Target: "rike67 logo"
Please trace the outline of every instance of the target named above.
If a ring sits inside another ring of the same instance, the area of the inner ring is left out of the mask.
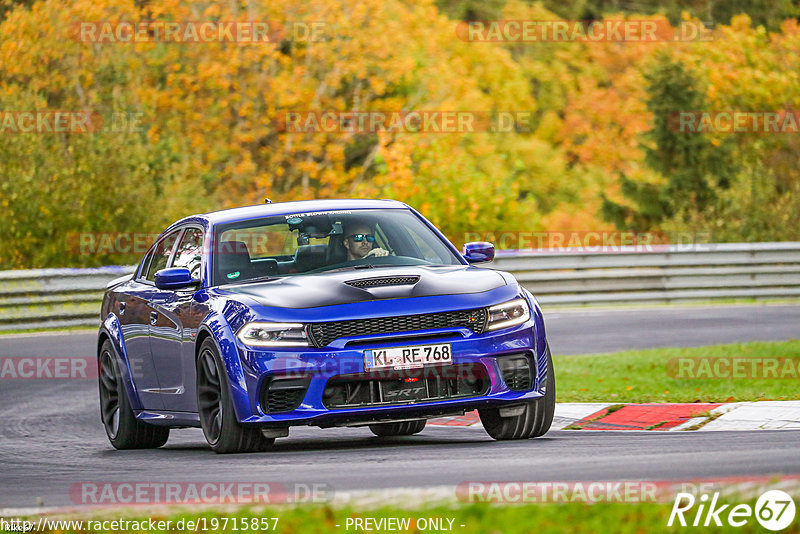
[[[790,495],[780,490],[768,490],[758,498],[754,508],[747,504],[739,504],[735,505],[719,503],[719,493],[715,492],[711,498],[705,493],[696,498],[692,493],[677,493],[667,525],[679,524],[685,526],[703,527],[728,525],[734,527],[740,527],[745,525],[755,517],[756,521],[764,528],[771,531],[780,531],[791,525],[795,517],[796,510],[794,501]]]

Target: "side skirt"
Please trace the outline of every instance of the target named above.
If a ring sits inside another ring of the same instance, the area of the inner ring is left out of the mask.
[[[184,427],[201,427],[198,413],[184,412],[155,411],[153,410],[140,410],[135,412],[135,417],[140,420],[150,424],[161,426],[167,426],[175,428]]]

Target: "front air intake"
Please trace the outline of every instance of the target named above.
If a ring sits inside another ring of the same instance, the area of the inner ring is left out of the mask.
[[[497,358],[499,368],[504,381],[509,389],[513,391],[527,391],[533,389],[534,385],[534,375],[535,365],[532,363],[533,359],[531,353],[519,353],[509,355],[501,356]]]
[[[481,396],[488,391],[491,382],[485,367],[481,364],[473,363],[400,370],[380,370],[365,373],[335,376],[329,379],[323,392],[322,401],[325,407],[332,410],[354,408],[417,404],[447,400],[468,398]]]
[[[260,398],[261,409],[265,413],[278,413],[291,411],[298,408],[302,402],[309,386],[310,381],[309,377],[292,378],[270,377],[263,383]]]

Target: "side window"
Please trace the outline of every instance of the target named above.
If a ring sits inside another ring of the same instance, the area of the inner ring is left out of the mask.
[[[155,247],[149,250],[142,262],[141,265],[140,271],[137,277],[137,280],[144,280],[146,277],[149,263],[151,262],[153,254],[155,250]]]
[[[389,244],[389,240],[387,236],[382,229],[380,224],[376,224],[374,229],[374,233],[376,240],[375,248],[383,248],[391,253],[395,252]]]
[[[172,267],[181,267],[188,268],[191,273],[193,278],[199,279],[201,275],[202,256],[203,248],[203,234],[202,230],[195,228],[188,228],[184,234],[176,250]]]
[[[442,261],[438,254],[433,249],[417,232],[412,229],[407,229],[408,234],[423,256],[421,259],[431,262],[438,263]]]
[[[160,270],[166,268],[175,242],[180,231],[181,230],[176,230],[157,243],[154,249],[152,258],[149,265],[147,272],[146,280],[150,281],[154,281],[155,273]]]

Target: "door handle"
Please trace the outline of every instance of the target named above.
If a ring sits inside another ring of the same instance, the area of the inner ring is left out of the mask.
[[[150,323],[151,325],[155,325],[157,321],[158,317],[158,313],[155,311],[151,311],[150,316]]]
[[[119,305],[119,315],[124,315],[126,308],[126,302],[120,302]]]

